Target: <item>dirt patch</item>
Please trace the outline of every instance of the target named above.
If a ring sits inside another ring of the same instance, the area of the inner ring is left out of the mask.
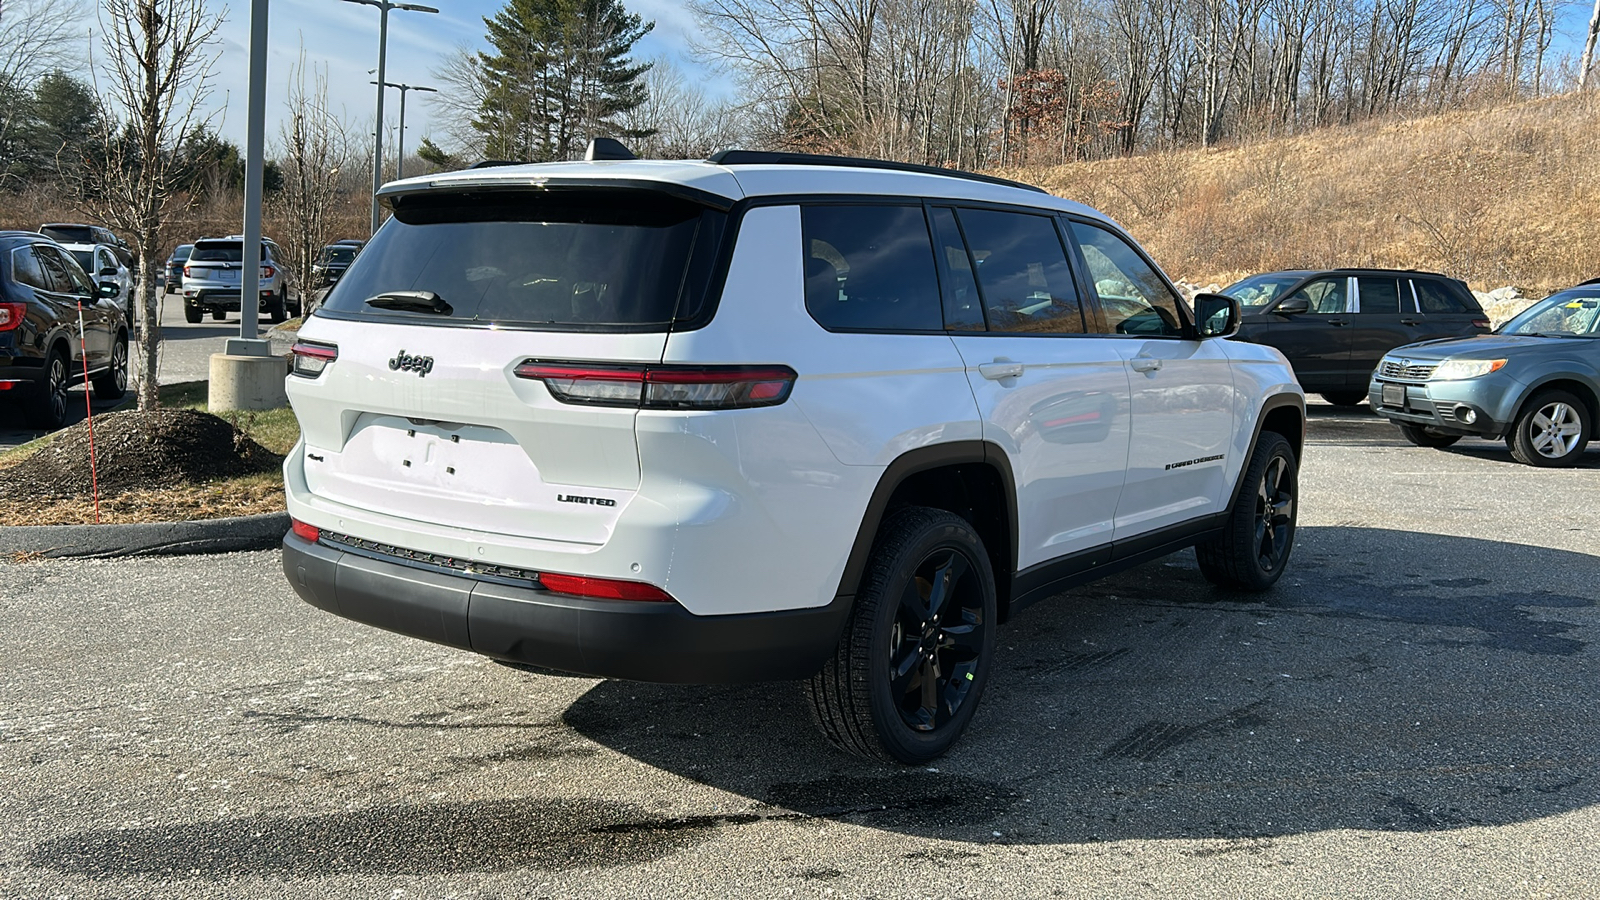
[[[128,410],[97,417],[94,422],[94,441],[98,467],[98,485],[102,501],[133,492],[144,492],[180,486],[196,486],[224,479],[273,472],[283,460],[223,419],[208,413],[184,409],[160,409],[147,412]],[[91,481],[88,422],[81,422],[61,431],[51,443],[6,469],[0,482],[0,499],[28,504],[33,511],[60,501],[82,500],[91,497]]]

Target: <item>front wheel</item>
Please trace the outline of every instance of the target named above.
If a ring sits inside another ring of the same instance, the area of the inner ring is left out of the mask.
[[[1562,390],[1548,390],[1538,394],[1526,403],[1506,441],[1513,456],[1518,462],[1539,467],[1561,467],[1574,465],[1582,455],[1592,435],[1591,411],[1580,398]]]
[[[865,757],[914,764],[925,763],[945,753],[960,736],[974,713],[993,665],[997,596],[993,572],[982,540],[965,519],[941,510],[913,506],[895,513],[880,530],[848,624],[833,657],[804,686],[815,720],[827,739],[842,750]]]
[[[1343,407],[1356,407],[1369,396],[1363,391],[1345,391],[1343,392],[1321,392],[1322,398],[1332,405]]]
[[[105,400],[113,400],[122,398],[126,392],[128,381],[128,346],[127,337],[119,335],[114,343],[109,368],[103,373],[93,378],[92,385],[96,399]]]
[[[1396,423],[1403,437],[1412,444],[1419,447],[1442,449],[1453,445],[1461,439],[1460,435],[1446,434],[1434,431],[1424,426],[1406,423]]]
[[[1297,515],[1298,481],[1296,457],[1287,439],[1275,432],[1263,432],[1241,477],[1240,489],[1221,533],[1195,546],[1201,573],[1215,585],[1259,593],[1271,587],[1284,572],[1292,547]]]

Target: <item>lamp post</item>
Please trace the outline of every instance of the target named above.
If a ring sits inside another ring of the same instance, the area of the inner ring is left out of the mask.
[[[380,10],[379,48],[377,72],[377,92],[375,122],[375,137],[373,155],[373,193],[371,205],[371,230],[374,234],[380,225],[380,207],[378,199],[378,192],[382,185],[382,141],[386,56],[387,22],[389,11],[393,9],[429,13],[439,13],[438,9],[424,5],[386,0],[343,0],[374,7]]]
[[[404,143],[406,95],[411,89],[423,92],[437,92],[436,88],[398,83],[391,83],[385,82],[386,87],[399,89],[401,94],[398,138],[397,167],[396,180],[403,178]],[[372,84],[378,84],[375,80]]]

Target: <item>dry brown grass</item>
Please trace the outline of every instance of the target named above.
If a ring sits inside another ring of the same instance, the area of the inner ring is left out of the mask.
[[[209,519],[282,511],[285,507],[281,473],[271,472],[150,491],[128,491],[100,501],[100,523],[107,524]],[[77,499],[41,503],[28,509],[0,509],[0,526],[23,525],[93,524],[95,512],[92,503]]]
[[[1600,96],[1591,92],[1487,109],[1453,112],[1422,118],[1371,122],[1229,148],[1183,151],[1071,165],[1001,172],[1102,209],[1130,230],[1174,278],[1199,283],[1226,283],[1256,272],[1299,267],[1367,266],[1406,267],[1446,272],[1483,291],[1511,284],[1538,296],[1600,275]]]

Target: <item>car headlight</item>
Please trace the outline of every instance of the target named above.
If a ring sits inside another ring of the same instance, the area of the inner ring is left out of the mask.
[[[1507,364],[1507,360],[1503,358],[1491,360],[1446,360],[1439,365],[1430,376],[1428,380],[1460,380],[1480,377],[1498,370]]]

